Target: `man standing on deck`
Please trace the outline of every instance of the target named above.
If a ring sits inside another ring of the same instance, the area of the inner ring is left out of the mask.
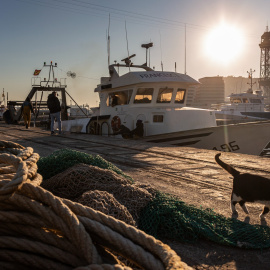
[[[61,134],[61,108],[59,100],[56,95],[58,94],[54,91],[48,96],[47,103],[47,105],[49,109],[50,113],[51,121],[51,134],[52,136],[55,132],[54,131],[54,123],[55,119],[57,120],[58,124],[59,134]]]

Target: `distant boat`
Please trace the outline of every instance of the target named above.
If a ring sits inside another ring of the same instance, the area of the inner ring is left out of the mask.
[[[125,64],[116,63],[109,66],[109,71],[110,77],[101,77],[101,83],[96,87],[95,92],[99,94],[100,102],[100,106],[92,109],[93,113],[91,119],[79,119],[68,121],[63,121],[63,130],[80,132],[106,136],[115,136],[120,134],[125,138],[136,137],[143,141],[155,143],[164,143],[176,146],[188,146],[199,148],[257,155],[261,153],[270,140],[270,121],[266,122],[230,125],[222,127],[217,127],[215,111],[203,109],[187,107],[186,104],[187,93],[192,86],[200,84],[188,75],[175,72],[161,71],[155,71],[145,64],[141,65],[135,65],[131,62],[130,58],[136,55],[131,56],[122,60]],[[126,74],[120,76],[116,69],[122,67],[130,69]],[[131,71],[130,68],[136,68],[145,69],[142,71]],[[138,126],[141,127],[138,134]]]
[[[251,88],[247,92],[243,93],[236,94],[232,94],[229,96],[230,100],[230,104],[222,104],[213,106],[211,107],[216,108],[215,114],[217,119],[222,123],[222,120],[240,122],[245,122],[266,120],[270,120],[270,112],[265,109],[264,97],[262,95],[262,91],[255,91],[255,94]]]

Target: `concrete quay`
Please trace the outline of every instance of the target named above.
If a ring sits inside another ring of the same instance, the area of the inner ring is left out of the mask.
[[[191,204],[211,208],[228,217],[231,215],[229,206],[232,183],[232,178],[228,173],[215,163],[214,157],[217,151],[211,150],[198,149],[189,147],[173,147],[170,145],[142,142],[139,140],[125,140],[121,138],[96,136],[96,135],[68,133],[59,135],[57,134],[52,136],[49,131],[38,128],[34,128],[26,129],[21,126],[0,124],[0,140],[6,140],[15,142],[25,146],[31,146],[42,157],[49,155],[56,150],[64,148],[68,148],[94,155],[98,154],[107,160],[110,161],[132,177],[135,181],[139,181],[143,183],[148,183],[160,190],[179,196],[184,201]],[[224,152],[220,158],[225,162],[233,166],[241,172],[247,172],[264,176],[270,179],[270,159],[265,157]],[[261,205],[250,204],[251,218],[251,223],[258,224],[258,216],[261,210]],[[252,215],[254,211],[255,216]]]
[[[81,134],[69,133],[51,136],[49,131],[38,128],[25,129],[25,127],[0,123],[0,140],[13,141],[26,147],[30,146],[42,157],[50,155],[53,151],[64,148],[68,148],[94,155],[98,154],[118,167],[131,176],[134,180],[144,184],[149,184],[158,190],[178,196],[185,203],[204,208],[212,208],[215,212],[231,218],[230,199],[232,184],[232,177],[218,165],[215,162],[214,157],[217,151],[191,148],[187,147],[174,147],[163,144],[157,144],[142,142],[138,140],[125,140],[121,138],[96,136],[87,134]],[[187,264],[197,269],[270,269],[270,251],[246,250],[223,246],[210,242],[201,241],[196,244],[186,244],[164,239],[181,257]],[[270,158],[232,153],[221,153],[221,160],[233,166],[238,170],[264,176],[270,179]],[[246,203],[251,215],[247,216],[238,206],[239,214],[238,219],[253,224],[260,224],[259,215],[262,209],[262,204]],[[270,225],[270,214],[266,218],[266,225]]]

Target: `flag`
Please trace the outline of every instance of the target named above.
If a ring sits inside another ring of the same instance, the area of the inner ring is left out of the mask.
[[[35,70],[33,75],[36,76],[38,76],[40,73],[42,71],[37,69]]]

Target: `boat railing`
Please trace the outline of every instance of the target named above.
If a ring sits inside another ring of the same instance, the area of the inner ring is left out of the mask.
[[[219,103],[215,104],[211,104],[211,107],[209,107],[213,110],[220,110],[222,106],[225,106],[229,104],[227,103]]]
[[[243,103],[237,103],[239,104],[230,104],[224,105],[220,107],[220,110],[225,111],[229,111],[233,110],[238,111],[264,111],[264,105],[262,104]]]

